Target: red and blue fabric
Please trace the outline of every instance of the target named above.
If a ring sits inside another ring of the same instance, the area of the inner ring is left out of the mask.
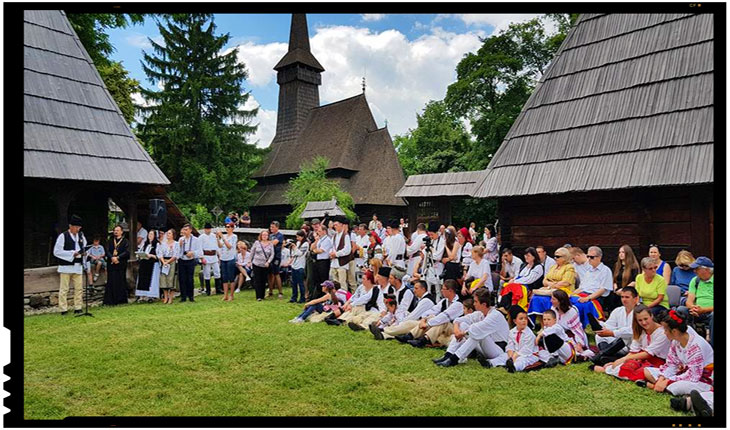
[[[579,302],[579,298],[590,296],[586,293],[579,293],[578,295],[574,295],[570,297],[571,302],[578,310],[581,323],[584,329],[589,325],[589,320],[588,315],[591,314],[598,320],[604,320],[604,313],[601,304],[596,299],[583,303]]]

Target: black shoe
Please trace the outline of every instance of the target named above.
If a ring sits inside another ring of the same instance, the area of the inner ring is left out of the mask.
[[[306,303],[306,300],[301,300],[297,303],[302,304]]]
[[[295,303],[298,301],[295,299],[291,299],[290,298],[289,303]]]
[[[590,366],[589,364],[588,370],[590,371],[594,371],[594,369],[596,365],[597,364],[591,364]]]
[[[424,336],[417,339],[409,340],[408,339],[407,343],[414,347],[421,348],[425,347],[429,342],[427,338]]]
[[[459,360],[457,356],[455,355],[450,355],[448,358],[442,361],[437,362],[436,365],[442,367],[450,367],[458,365]]]
[[[354,323],[355,322],[349,322],[348,325],[349,328],[354,331],[360,331],[365,330],[364,328],[359,325]]]
[[[65,315],[69,312],[67,311],[63,311],[62,310],[61,315]]]
[[[643,380],[638,380],[635,382],[637,386],[644,388],[648,387],[647,386],[647,381]]]
[[[691,404],[692,408],[697,416],[704,417],[713,417],[713,410],[704,399],[697,390],[692,390],[690,394]]]
[[[189,300],[191,303],[196,301],[192,298],[189,299]]]
[[[449,358],[452,354],[448,352],[446,352],[443,356],[438,358],[432,359],[432,362],[437,363],[441,361],[443,361]]]
[[[80,314],[84,312],[81,310],[74,310],[74,314]]]
[[[674,397],[670,399],[670,405],[672,409],[681,412],[686,412],[690,410],[688,403],[689,395],[682,395],[684,396]]]
[[[342,320],[332,317],[333,318],[327,317],[329,318],[325,318],[325,320],[326,324],[335,326],[339,326],[342,324]]]
[[[182,303],[182,302],[186,302],[187,299],[185,298],[183,298],[179,301]]]
[[[414,339],[412,334],[410,333],[405,333],[407,334],[399,335],[395,336],[395,339],[399,341],[401,343],[406,343],[409,341]]]
[[[370,331],[373,335],[376,340],[384,340],[384,337],[381,331],[377,326],[376,322],[374,322],[370,324],[369,329]]]
[[[546,368],[550,368],[555,367],[559,364],[560,364],[560,360],[558,357],[554,356],[552,358],[551,356],[547,362],[546,362],[544,367]]]
[[[506,367],[508,372],[511,373],[515,373],[516,370],[514,364],[513,360],[511,358],[506,361]]]
[[[482,367],[488,368],[492,368],[493,366],[489,360],[485,357],[482,355],[480,353],[477,357],[478,362],[480,363]]]

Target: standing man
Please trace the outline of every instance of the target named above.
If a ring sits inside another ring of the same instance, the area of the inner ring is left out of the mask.
[[[346,225],[348,221],[344,216],[337,216],[334,221],[334,226],[336,233],[333,244],[333,249],[329,252],[330,260],[330,278],[335,281],[339,282],[341,286],[347,285],[348,279],[348,267],[350,262],[353,258],[352,253],[352,246],[350,237],[347,231]]]
[[[315,284],[315,271],[314,264],[317,259],[317,254],[310,252],[306,262],[306,300],[312,300],[314,290],[319,287]],[[320,219],[314,218],[311,223],[311,230],[309,230],[306,237],[306,241],[308,242],[308,248],[311,252],[316,239],[315,235],[319,230],[321,224]]]
[[[212,269],[215,282],[216,294],[221,294],[222,292],[220,267],[218,257],[219,248],[217,238],[218,233],[214,234],[212,232],[212,226],[209,222],[204,225],[204,233],[200,235],[201,244],[203,252],[203,256],[201,262],[203,265],[203,272],[205,287],[205,292],[209,297],[211,293],[210,278]]]
[[[148,232],[147,230],[143,228],[142,222],[138,220],[137,223],[137,242],[135,250],[141,245],[143,241],[147,239]]]
[[[399,230],[400,226],[398,220],[390,220],[387,230],[387,237],[383,244],[383,248],[385,256],[384,261],[385,265],[391,267],[396,265],[405,266],[406,243],[405,239]]]
[[[372,220],[370,222],[368,226],[369,231],[373,231],[377,229],[378,227],[378,219],[376,214],[373,214]]]
[[[348,289],[351,293],[355,291],[358,286],[356,275],[357,269],[355,259],[358,254],[358,248],[357,244],[358,236],[356,232],[358,229],[356,225],[351,231],[349,221],[345,216],[345,231],[349,234],[352,249],[347,271],[347,283]]]
[[[358,268],[362,268],[366,266],[367,260],[367,250],[370,245],[370,239],[369,241],[367,226],[364,224],[360,224],[357,231],[357,235],[355,239],[355,243],[353,245],[357,250],[356,254],[355,263]]]
[[[200,239],[192,235],[192,226],[187,222],[181,229],[181,237],[179,241],[180,250],[181,254],[179,262],[179,281],[181,302],[185,302],[189,298],[190,302],[194,302],[194,275],[195,267],[197,263],[197,259],[203,257],[203,251]]]
[[[57,259],[58,263],[58,268],[57,270],[60,275],[60,284],[58,302],[62,315],[66,315],[68,310],[67,303],[67,298],[69,290],[69,283],[72,282],[74,290],[74,313],[82,313],[83,297],[82,275],[83,277],[82,257],[84,248],[87,244],[85,238],[81,232],[82,224],[81,218],[76,215],[72,215],[69,222],[69,226],[68,230],[60,234],[57,239],[54,248],[54,255]]]
[[[269,269],[270,269],[268,277],[269,293],[269,297],[273,296],[273,288],[275,285],[279,292],[278,296],[279,300],[283,298],[282,282],[280,276],[281,252],[284,239],[283,235],[279,230],[279,221],[272,221],[270,225],[270,240],[274,246],[274,258],[271,263]]]
[[[427,236],[425,223],[418,223],[417,226],[416,232],[413,233],[411,239],[411,244],[407,248],[406,253],[408,257],[407,274],[412,277],[413,275],[415,264],[417,260],[417,257],[421,251],[423,243],[423,239]]]

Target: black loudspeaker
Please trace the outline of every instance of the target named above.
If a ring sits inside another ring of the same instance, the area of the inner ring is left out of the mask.
[[[165,201],[161,199],[149,199],[149,209],[148,226],[150,229],[161,230],[166,228],[167,222],[167,214]]]

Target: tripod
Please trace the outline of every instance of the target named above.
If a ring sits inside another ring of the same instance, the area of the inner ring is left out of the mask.
[[[441,283],[439,278],[435,276],[434,267],[434,262],[431,247],[430,245],[425,247],[424,254],[424,266],[422,271],[429,290],[435,298],[440,298],[440,287]],[[430,273],[433,276],[429,276]]]

